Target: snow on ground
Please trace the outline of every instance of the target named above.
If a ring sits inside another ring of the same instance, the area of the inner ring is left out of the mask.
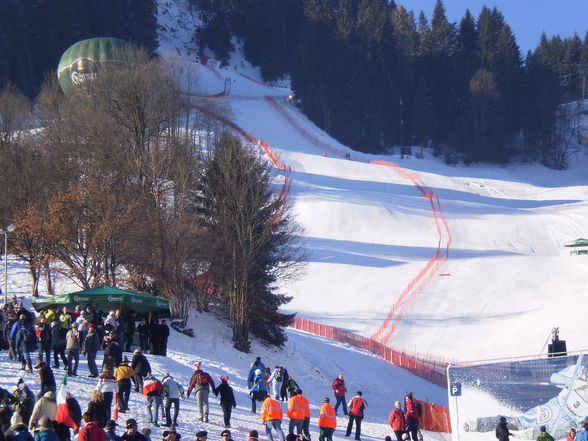
[[[408,310],[390,343],[394,347],[459,360],[470,360],[536,354],[540,353],[552,327],[559,326],[562,338],[567,340],[569,350],[585,349],[583,319],[567,310],[585,305],[582,295],[588,275],[587,256],[569,256],[563,243],[588,235],[588,205],[586,201],[586,156],[582,153],[575,156],[568,171],[553,171],[538,165],[496,165],[448,166],[425,150],[425,159],[395,155],[386,157],[420,178],[437,195],[453,238],[448,261]],[[405,286],[426,264],[436,250],[438,240],[429,202],[410,182],[384,167],[366,163],[375,157],[351,151],[321,131],[290,105],[287,110],[303,133],[284,118],[263,99],[242,99],[230,96],[224,100],[232,106],[235,122],[255,137],[268,141],[292,170],[293,182],[291,193],[297,220],[303,226],[308,256],[308,266],[304,277],[281,288],[294,299],[284,310],[298,312],[301,316],[370,336],[378,327]],[[323,155],[324,149],[309,140],[309,134],[334,148],[352,153],[353,161]],[[257,85],[242,78],[235,78],[236,84],[252,96]],[[279,96],[282,89],[259,91],[264,95]]]
[[[219,305],[213,305],[210,313],[196,313],[189,319],[189,326],[195,330],[195,339],[171,330],[167,357],[147,355],[155,376],[160,379],[168,372],[187,389],[195,362],[201,362],[203,369],[210,373],[217,385],[222,375],[228,375],[235,392],[238,406],[233,412],[232,421],[233,440],[246,440],[249,430],[257,429],[265,440],[265,433],[259,417],[260,402],[257,403],[257,414],[253,414],[246,384],[250,363],[259,355],[268,367],[279,365],[286,367],[310,401],[312,414],[311,433],[318,437],[317,417],[324,397],[328,396],[333,400],[330,384],[339,373],[344,373],[349,392],[348,399],[358,390],[362,390],[369,404],[362,430],[364,440],[380,440],[391,433],[386,419],[395,399],[400,399],[411,390],[418,398],[447,406],[446,390],[428,383],[370,354],[345,345],[293,330],[288,330],[288,342],[283,349],[268,348],[254,341],[251,354],[245,354],[232,348],[230,323],[223,317]],[[206,429],[214,440],[224,427],[222,413],[217,398],[210,394],[210,423],[203,423],[196,420],[195,400],[193,396],[181,401],[178,430],[185,439],[194,439],[197,431]],[[12,391],[19,377],[23,378],[36,394],[39,390],[39,382],[35,375],[18,370],[19,364],[8,359],[7,353],[3,351],[0,355],[0,386]],[[86,409],[91,390],[95,387],[96,380],[89,378],[85,357],[81,356],[78,376],[69,378],[69,389],[79,401],[83,411]],[[165,428],[156,428],[149,425],[145,398],[132,391],[129,412],[120,415],[119,423],[130,417],[137,418],[140,427],[152,427],[153,439],[157,440]],[[11,265],[11,288],[28,287],[25,274],[17,271],[18,265]],[[345,417],[340,416],[334,438],[342,441],[346,421]],[[426,440],[442,440],[442,435],[424,432]],[[30,306],[29,297],[23,293],[19,298],[23,298],[25,306]],[[64,371],[55,369],[56,380],[60,381]],[[102,360],[102,353],[98,353],[98,366]]]

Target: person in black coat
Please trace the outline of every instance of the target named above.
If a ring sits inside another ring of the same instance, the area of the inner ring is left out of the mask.
[[[501,416],[498,424],[495,431],[496,438],[500,441],[509,441],[509,436],[513,436],[513,434],[509,432],[508,427],[507,421],[506,417],[502,416]]]
[[[22,378],[19,378],[16,390],[12,393],[16,401],[14,405],[14,409],[20,414],[24,423],[28,427],[29,420],[34,408],[35,402],[35,395],[25,383]]]
[[[220,404],[223,411],[224,423],[226,428],[230,427],[230,421],[231,417],[232,409],[236,407],[236,403],[232,387],[228,383],[228,376],[221,376],[221,382],[218,387],[213,390],[214,395],[217,396],[220,394]]]
[[[288,399],[288,381],[290,377],[288,373],[287,369],[283,368],[283,379],[281,387],[280,392],[281,401],[287,401]]]
[[[161,329],[156,319],[153,319],[149,326],[150,339],[151,347],[151,353],[155,355],[161,355]]]
[[[108,411],[106,402],[104,400],[102,392],[98,390],[93,390],[91,396],[91,400],[88,404],[87,412],[92,414],[94,416],[94,420],[100,427],[104,428],[108,419]]]
[[[143,386],[143,379],[149,374],[151,374],[151,367],[149,362],[140,349],[135,349],[133,357],[131,361],[131,368],[134,370],[135,374],[132,379],[135,386],[135,391],[142,392]]]
[[[135,311],[129,311],[126,316],[124,321],[123,328],[125,344],[125,351],[130,353],[136,328],[135,323],[135,317],[136,315]]]
[[[170,334],[170,330],[168,324],[167,326],[166,320],[162,320],[161,325],[160,323],[161,341],[160,345],[161,355],[167,356],[167,342]]]
[[[67,358],[65,353],[66,345],[66,341],[65,337],[67,332],[67,330],[58,326],[57,321],[52,321],[51,326],[51,337],[54,360],[53,368],[59,368],[59,357],[61,357],[63,364],[67,366]]]
[[[38,336],[40,347],[39,346],[38,359],[41,361],[45,361],[49,363],[51,358],[52,341],[51,330],[50,326],[46,320],[43,316],[36,326],[36,329]]]
[[[143,318],[137,327],[136,330],[139,334],[140,348],[143,352],[149,350],[149,344],[150,328],[148,322],[147,324],[147,319]]]
[[[35,367],[35,369],[39,369],[40,389],[39,393],[37,395],[37,399],[40,399],[45,393],[49,391],[56,392],[56,384],[53,372],[51,368],[47,362],[41,360]]]
[[[98,334],[93,324],[91,322],[88,326],[88,331],[82,347],[83,352],[87,357],[87,362],[90,373],[89,377],[95,378],[99,375],[96,363],[96,356],[98,351],[100,347],[100,342]]]
[[[122,349],[114,334],[110,333],[105,336],[103,345],[104,351],[104,358],[102,368],[104,371],[104,367],[107,366],[112,370],[120,364],[122,360]]]

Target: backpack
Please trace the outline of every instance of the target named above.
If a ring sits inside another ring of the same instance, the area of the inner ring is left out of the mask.
[[[34,330],[28,327],[25,327],[21,329],[23,329],[23,333],[24,341],[27,343],[35,343],[37,342],[37,338],[36,334]]]
[[[197,383],[200,385],[206,385],[209,383],[208,374],[204,373],[206,372],[202,372],[197,374]]]
[[[415,404],[415,408],[419,417],[421,417],[423,413],[423,408],[421,403],[416,402]]]
[[[280,369],[278,369],[278,371],[275,377],[276,381],[281,382],[283,379],[282,370]]]

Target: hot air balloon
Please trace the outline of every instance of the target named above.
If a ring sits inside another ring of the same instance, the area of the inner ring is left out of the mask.
[[[69,47],[63,54],[60,60],[58,68],[58,78],[61,88],[65,92],[86,79],[95,77],[95,76],[105,64],[114,64],[123,63],[119,50],[122,48],[130,46],[130,43],[121,39],[109,37],[101,37],[82,40]]]

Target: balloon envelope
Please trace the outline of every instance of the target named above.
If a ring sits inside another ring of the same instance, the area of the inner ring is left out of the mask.
[[[58,77],[59,83],[63,91],[66,92],[73,86],[88,78],[92,78],[97,74],[101,67],[107,63],[122,63],[117,51],[122,48],[131,44],[126,41],[121,39],[109,37],[101,37],[99,38],[92,38],[80,41],[68,48],[63,54],[60,60],[58,68]]]

